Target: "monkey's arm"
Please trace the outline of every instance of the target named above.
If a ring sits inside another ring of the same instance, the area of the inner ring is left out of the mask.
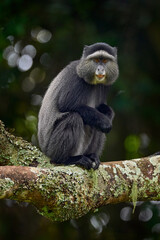
[[[94,127],[98,130],[103,131],[101,132],[107,133],[111,130],[112,126],[112,124],[111,119],[107,116],[106,116],[102,113],[96,109],[93,108],[86,105],[75,105],[74,103],[72,104],[67,104],[67,101],[66,104],[59,103],[59,110],[62,112],[77,112],[82,117],[84,124],[88,125],[92,127]]]
[[[79,113],[83,120],[84,124],[88,125],[92,127],[94,127],[99,130],[103,132],[107,133],[111,130],[112,126],[112,124],[109,117],[105,115],[93,108],[85,105],[81,105],[81,106],[76,107],[75,111]]]

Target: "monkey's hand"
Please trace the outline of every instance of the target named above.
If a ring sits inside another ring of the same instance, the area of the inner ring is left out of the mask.
[[[102,117],[100,121],[97,121],[97,126],[94,126],[98,129],[96,130],[99,130],[104,133],[109,133],[111,131],[112,127],[112,122],[109,118],[107,119],[102,119]]]
[[[102,103],[103,104],[100,104],[97,108],[97,110],[107,116],[108,116],[112,121],[115,115],[113,109],[107,105]]]

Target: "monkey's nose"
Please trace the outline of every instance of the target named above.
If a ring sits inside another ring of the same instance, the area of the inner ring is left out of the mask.
[[[96,70],[96,75],[101,77],[102,75],[102,78],[105,74],[105,70],[103,66],[99,65]]]

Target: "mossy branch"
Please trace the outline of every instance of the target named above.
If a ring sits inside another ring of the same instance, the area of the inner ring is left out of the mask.
[[[13,199],[18,201],[28,202],[34,205],[43,216],[55,221],[64,221],[73,218],[78,218],[92,210],[110,203],[117,203],[121,202],[132,201],[135,206],[136,201],[155,200],[160,200],[160,155],[126,161],[102,163],[97,171],[92,170],[88,171],[79,167],[73,166],[55,166],[50,164],[48,158],[35,147],[21,138],[16,137],[6,131],[1,121],[0,122],[0,199]]]

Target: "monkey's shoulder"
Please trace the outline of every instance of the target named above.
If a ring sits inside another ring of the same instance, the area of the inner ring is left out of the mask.
[[[67,65],[67,66],[63,68],[62,72],[64,72],[64,74],[69,74],[73,75],[76,74],[77,76],[77,69],[76,71],[77,67],[78,63],[79,65],[80,60],[76,60],[71,62]]]
[[[85,84],[85,81],[81,78],[78,76],[77,71],[77,65],[79,64],[79,60],[75,60],[75,61],[70,62],[67,66],[62,69],[57,76],[53,79],[54,85],[59,82],[61,90],[63,88],[69,88],[75,89],[78,84],[79,86]]]

